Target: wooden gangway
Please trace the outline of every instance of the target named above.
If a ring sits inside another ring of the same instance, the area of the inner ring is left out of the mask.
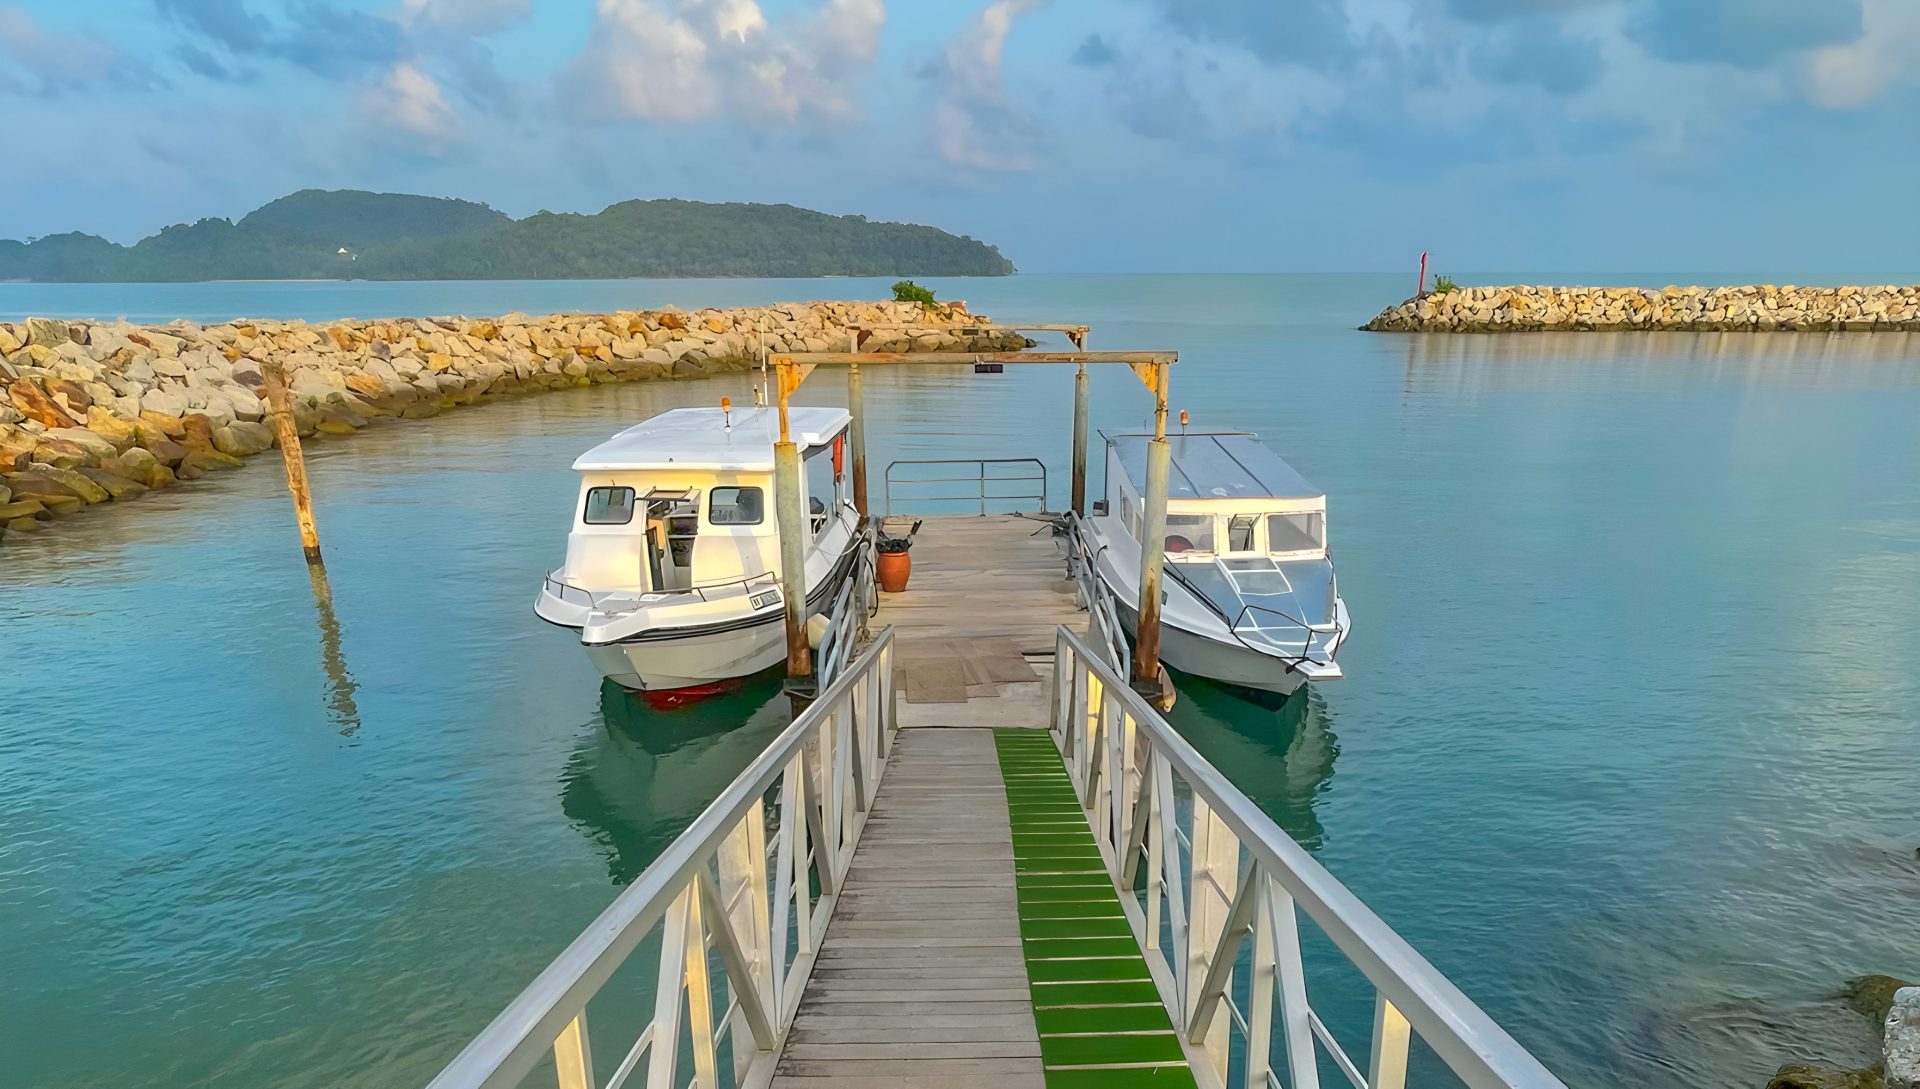
[[[561,1089],[1122,1089],[1191,1086],[1216,1089],[1320,1089],[1322,1064],[1359,1089],[1404,1089],[1413,1035],[1470,1089],[1564,1089],[1563,1085],[1205,761],[1131,687],[1110,641],[1072,630],[1088,623],[1047,522],[1013,517],[931,521],[922,529],[909,591],[881,601],[874,637],[744,773],[433,1081],[431,1089],[471,1089],[557,1082]],[[1371,1036],[1350,1052],[1355,1026],[1326,1024],[1314,1007],[1300,937],[1316,928],[1375,997]],[[633,988],[635,974],[651,983],[651,1015],[639,1026],[590,1010],[605,989]]]

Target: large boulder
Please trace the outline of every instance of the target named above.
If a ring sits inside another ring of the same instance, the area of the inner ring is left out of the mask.
[[[213,440],[214,422],[204,413],[193,413],[182,417],[183,433],[180,442],[190,450],[215,450]]]
[[[24,499],[0,504],[0,523],[9,523],[23,519],[31,520],[41,518],[51,517],[51,513],[42,502],[32,499]]]
[[[149,413],[159,416],[178,418],[188,413],[191,409],[188,399],[184,392],[176,389],[156,389],[147,390],[141,394],[141,406],[143,416]]]
[[[1904,987],[1894,993],[1884,1023],[1884,1078],[1888,1089],[1920,1089],[1920,987]]]
[[[120,451],[138,444],[135,422],[119,417],[96,405],[88,410],[85,428],[90,432],[106,440]]]
[[[34,464],[26,472],[9,477],[9,482],[16,492],[20,492],[23,479],[31,480],[35,478],[48,482],[69,494],[91,504],[107,502],[111,497],[108,491],[78,471],[45,464]]]
[[[206,472],[240,468],[244,463],[239,459],[210,448],[205,450],[191,450],[181,464],[178,476],[182,479],[194,479]],[[194,476],[189,476],[188,472],[193,472]]]
[[[1841,999],[1851,1008],[1877,1022],[1884,1021],[1893,1005],[1896,993],[1902,989],[1916,987],[1915,983],[1891,976],[1874,974],[1850,979],[1834,997]]]
[[[47,393],[38,386],[24,379],[18,379],[8,385],[7,392],[14,405],[23,415],[50,428],[63,428],[77,426],[78,422],[49,397]]]
[[[29,317],[26,322],[27,342],[32,345],[42,346],[51,349],[72,341],[71,328],[66,322],[52,319]]]
[[[99,459],[114,456],[121,448],[109,439],[91,430],[83,428],[69,428],[65,429],[51,429],[42,436],[46,440],[62,440],[76,444],[86,449],[92,456],[91,464],[97,464]]]
[[[1882,1078],[1878,1070],[1843,1070],[1811,1064],[1794,1063],[1781,1066],[1767,1085],[1766,1089],[1882,1089]]]
[[[274,432],[263,424],[237,420],[213,431],[213,447],[220,452],[235,457],[249,457],[273,447]]]
[[[149,491],[146,485],[100,468],[89,468],[78,471],[85,477],[101,487],[116,501],[136,497]]]
[[[141,447],[134,447],[124,452],[117,457],[103,462],[100,469],[143,484],[150,488],[167,487],[175,481],[170,469],[153,453]],[[186,456],[183,448],[180,456]]]
[[[41,440],[39,434],[0,426],[0,474],[8,471],[29,459],[32,450],[38,446]]]
[[[99,456],[89,451],[87,447],[64,439],[52,438],[41,442],[30,454],[30,463],[49,465],[66,469],[72,469],[98,464]]]

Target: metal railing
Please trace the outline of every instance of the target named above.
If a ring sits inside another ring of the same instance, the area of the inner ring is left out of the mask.
[[[871,615],[877,591],[874,581],[873,553],[874,547],[873,530],[863,527],[853,544],[855,557],[847,579],[829,612],[828,624],[817,651],[816,676],[818,685],[829,686],[845,670],[866,628],[866,621]]]
[[[653,590],[609,590],[593,591],[574,585],[556,577],[561,568],[547,571],[544,581],[546,590],[555,597],[565,602],[573,603],[578,599],[589,607],[598,610],[602,600],[623,599],[627,603],[637,602],[640,597],[663,598],[685,595],[697,596],[703,602],[708,601],[707,592],[738,587],[748,587],[759,582],[777,584],[779,576],[770,570],[682,588],[668,588]]]
[[[1202,1086],[1225,1087],[1237,1059],[1236,1089],[1319,1089],[1320,1055],[1325,1055],[1357,1089],[1404,1089],[1411,1037],[1415,1033],[1471,1089],[1565,1089],[1560,1081],[1349,891],[1198,753],[1134,691],[1098,650],[1063,627],[1057,633],[1051,727],[1150,971],[1184,1041]],[[1375,995],[1372,1039],[1364,1068],[1343,1048],[1309,1003],[1298,916],[1302,911],[1371,985]],[[1234,973],[1251,972],[1244,988],[1233,987]],[[1240,989],[1248,996],[1244,1010],[1233,998]],[[1274,1070],[1276,1028],[1281,1072]]]
[[[1047,510],[1047,473],[1043,462],[1037,458],[1016,458],[901,460],[889,462],[884,474],[884,508],[887,515],[892,513],[895,486],[907,487],[932,484],[974,484],[974,490],[960,494],[911,496],[910,501],[940,503],[977,502],[979,515],[989,514],[989,502],[1022,503],[1029,500],[1037,501],[1036,513]],[[896,477],[895,470],[903,466],[976,466],[976,473],[939,476]],[[1031,466],[1034,472],[1018,475],[990,475],[988,466]],[[995,485],[1030,487],[1039,484],[1039,492],[1008,492],[996,494]]]
[[[561,1089],[617,1089],[629,1083],[660,1089],[718,1085],[719,1062],[730,1061],[734,1085],[766,1084],[799,1004],[881,776],[897,722],[892,629],[886,629],[650,866],[430,1083],[429,1089],[498,1089],[514,1085],[550,1055]],[[624,1056],[606,1078],[596,1079],[588,1033],[588,1004],[648,938],[658,935],[653,1015],[621,1052]],[[679,1069],[683,1048],[691,1054],[693,1078]]]
[[[1100,577],[1097,568],[1098,550],[1093,549],[1079,515],[1069,510],[1062,519],[1067,541],[1069,576],[1075,581],[1077,606],[1089,614],[1088,640],[1120,676],[1131,676],[1131,649],[1122,626],[1112,591]]]

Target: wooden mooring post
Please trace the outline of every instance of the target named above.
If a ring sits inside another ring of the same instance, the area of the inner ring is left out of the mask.
[[[264,387],[295,510],[303,552],[309,565],[323,565],[322,551],[312,510],[310,491],[302,450],[283,368],[278,360],[270,358],[261,365]]]
[[[1149,442],[1140,536],[1142,559],[1133,680],[1135,689],[1154,702],[1170,702],[1170,696],[1160,676],[1159,650],[1161,630],[1161,587],[1165,555],[1166,509],[1170,469],[1170,446],[1167,436],[1168,391],[1169,368],[1162,364],[1139,375],[1155,394],[1155,437]]]
[[[775,510],[781,560],[780,584],[782,593],[787,654],[787,693],[796,700],[795,714],[814,693],[813,667],[807,628],[807,585],[805,569],[805,549],[809,534],[803,474],[797,445],[792,440],[789,424],[789,396],[805,376],[791,365],[778,366],[773,374],[777,406],[779,436],[775,446]]]

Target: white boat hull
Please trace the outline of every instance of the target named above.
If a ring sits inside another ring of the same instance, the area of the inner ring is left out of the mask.
[[[784,660],[784,623],[777,612],[770,622],[735,631],[643,642],[585,647],[589,658],[604,676],[627,689],[657,691],[689,687],[753,675]]]
[[[1288,667],[1286,661],[1235,643],[1224,643],[1166,622],[1163,615],[1160,646],[1160,661],[1170,668],[1219,683],[1289,696],[1312,679],[1305,672]],[[1130,641],[1137,628],[1137,614],[1126,602],[1115,601]]]

